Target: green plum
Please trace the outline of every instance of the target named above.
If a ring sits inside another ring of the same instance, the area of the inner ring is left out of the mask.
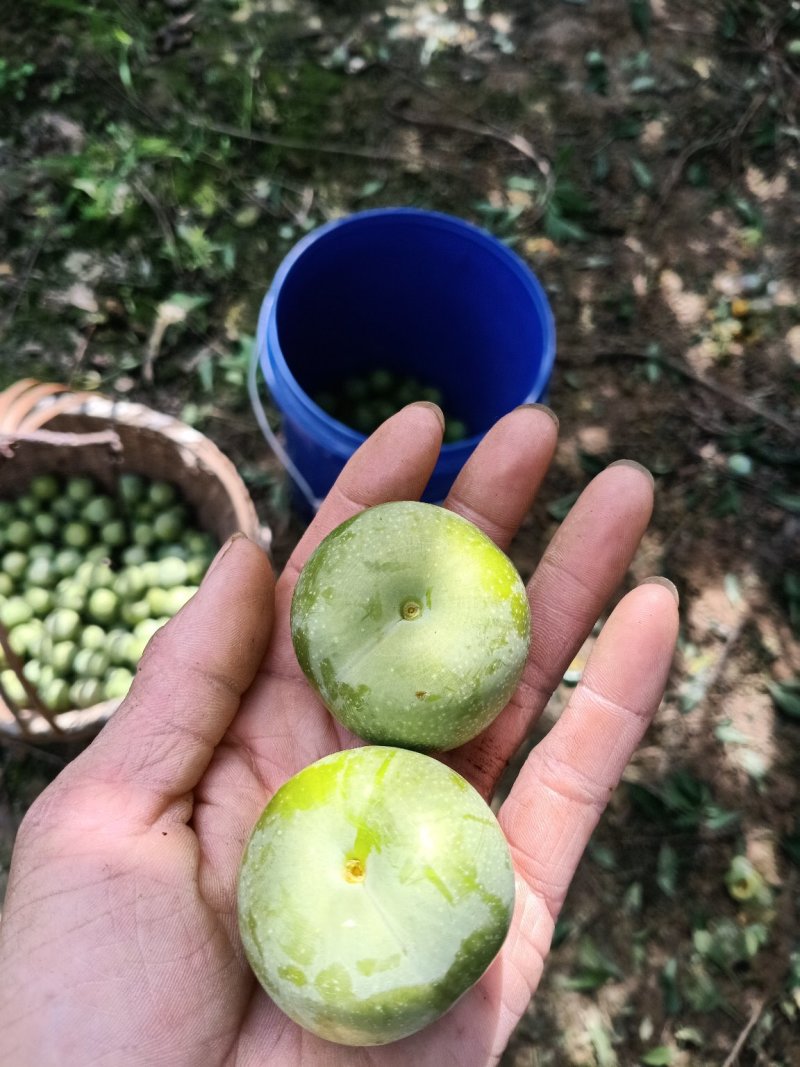
[[[52,561],[43,557],[32,558],[26,572],[26,581],[29,587],[40,587],[48,589],[55,585],[58,579],[58,573]]]
[[[29,486],[29,492],[40,501],[50,501],[56,498],[61,491],[61,486],[57,477],[51,474],[43,474],[33,478]]]
[[[153,521],[153,530],[156,538],[162,542],[168,543],[177,541],[181,537],[184,527],[184,516],[181,508],[173,508],[168,511],[158,514]]]
[[[60,678],[55,678],[49,682],[40,694],[45,705],[53,712],[62,712],[68,710],[70,706],[70,688],[67,682]]]
[[[162,480],[151,481],[147,489],[147,498],[159,509],[166,508],[176,503],[177,495],[175,488],[170,484]]]
[[[127,530],[123,521],[119,519],[114,519],[105,524],[100,531],[100,534],[103,544],[109,548],[119,548],[125,546],[127,541]]]
[[[53,562],[55,570],[60,577],[71,577],[80,565],[82,558],[81,554],[76,550],[71,548],[67,548],[59,551],[56,555]]]
[[[45,559],[50,561],[54,560],[56,554],[56,550],[53,544],[48,542],[38,542],[31,545],[27,551],[30,562],[36,559]]]
[[[84,585],[74,578],[64,578],[59,581],[55,590],[54,599],[57,607],[66,608],[79,612],[83,609],[88,594]]]
[[[90,527],[84,523],[72,521],[66,524],[63,529],[63,539],[66,546],[77,549],[85,549],[91,544],[92,538],[92,533]]]
[[[47,632],[55,641],[70,640],[75,640],[80,630],[81,620],[78,611],[67,607],[61,607],[50,613],[44,621],[44,625]]]
[[[14,670],[8,669],[0,671],[0,689],[15,706],[20,707],[24,707],[28,706],[29,700],[28,695],[24,686],[17,675]]]
[[[187,559],[187,581],[191,584],[199,585],[210,565],[211,557],[198,556]]]
[[[102,684],[97,678],[82,678],[72,684],[69,688],[69,703],[78,708],[86,708],[98,703],[103,699],[103,689]]]
[[[167,590],[157,586],[154,586],[148,590],[144,600],[148,607],[147,614],[140,617],[143,619],[149,617],[157,617],[167,613],[167,609],[169,597]],[[131,624],[141,620],[137,618],[125,618]]]
[[[13,579],[19,579],[28,567],[28,555],[17,550],[12,550],[5,555],[0,562],[0,568]]]
[[[116,516],[116,508],[113,500],[110,496],[96,494],[84,506],[81,512],[81,517],[84,522],[96,526],[103,526],[112,521]]]
[[[127,566],[139,566],[144,564],[148,559],[148,553],[146,548],[142,545],[136,544],[126,546],[122,553],[122,561]]]
[[[380,1045],[414,1033],[446,1012],[485,972],[506,939],[514,904],[514,876],[507,843],[490,808],[462,777],[432,757],[404,749],[369,745],[329,756],[300,771],[277,791],[259,819],[244,853],[238,884],[239,925],[246,955],[259,981],[282,1010],[303,1027],[328,1040],[350,1045]]]
[[[84,476],[73,476],[67,482],[65,488],[67,498],[73,502],[82,505],[88,502],[97,490],[91,478]]]
[[[113,590],[101,587],[93,590],[88,598],[87,605],[88,614],[96,623],[105,624],[112,623],[118,614],[119,604],[119,598]]]
[[[38,512],[32,517],[32,521],[35,532],[40,538],[54,539],[58,532],[59,525],[57,517],[49,512]]]
[[[164,625],[167,620],[163,618],[149,618],[139,621],[134,625],[133,636],[137,639],[146,643]]]
[[[125,505],[131,506],[136,504],[146,496],[147,488],[145,479],[139,475],[131,473],[127,473],[120,476],[118,482],[118,489],[120,497]]]
[[[69,673],[72,668],[77,652],[77,645],[72,641],[56,641],[52,646],[50,657],[50,663],[58,675],[62,677]]]
[[[54,596],[51,590],[37,586],[29,586],[27,590],[24,594],[24,598],[28,603],[36,616],[43,617],[51,611],[54,605]]]
[[[41,630],[36,624],[38,620],[31,619],[16,626],[8,632],[8,644],[12,651],[19,657],[24,657],[30,653],[31,649],[41,637]]]
[[[165,590],[178,586],[183,585],[187,582],[188,570],[186,561],[173,557],[168,557],[159,561],[158,572],[159,585]]]
[[[155,533],[151,524],[143,522],[138,522],[133,526],[132,533],[133,543],[149,549],[154,543],[156,539]]]
[[[102,627],[96,624],[85,625],[80,635],[80,643],[81,647],[93,650],[102,649],[111,636]]]
[[[13,596],[3,600],[0,604],[0,623],[9,630],[32,619],[34,615],[34,609],[23,596]]]
[[[129,626],[134,626],[141,621],[150,618],[151,612],[149,601],[146,599],[142,599],[135,601],[127,601],[123,603],[121,610],[122,621]],[[152,592],[160,593],[163,597],[163,591],[159,590],[149,590],[148,595]]]
[[[104,699],[110,700],[124,698],[127,694],[133,681],[133,675],[131,671],[121,667],[116,667],[109,672],[104,685]]]
[[[530,643],[530,612],[524,584],[511,562],[486,535],[462,517],[435,505],[406,501],[381,505],[359,513],[328,535],[307,562],[297,582],[291,609],[292,638],[300,666],[332,714],[352,732],[370,742],[430,751],[454,749],[482,731],[508,702],[521,676]]]
[[[21,519],[16,519],[8,525],[5,531],[5,536],[6,540],[9,545],[19,549],[27,548],[33,541],[35,532],[30,523]]]

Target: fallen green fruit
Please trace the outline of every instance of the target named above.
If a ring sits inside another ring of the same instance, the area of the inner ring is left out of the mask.
[[[126,693],[148,636],[163,625],[194,594],[208,567],[216,546],[212,537],[196,528],[190,508],[173,485],[136,475],[121,475],[116,487],[103,486],[88,475],[62,479],[51,473],[34,476],[27,489],[10,500],[0,499],[0,621],[8,631],[12,660],[0,648],[0,670],[19,670],[30,685],[11,702],[23,708],[37,707],[37,698],[55,712],[67,710],[73,697],[77,708]],[[158,545],[130,544],[135,535],[145,542],[153,542],[156,532],[176,538]],[[148,624],[147,636],[137,630],[142,621]],[[148,599],[155,600],[157,611],[150,610]]]
[[[530,642],[530,614],[525,588],[510,560],[473,524],[442,507],[416,502],[395,502],[364,510],[328,535],[307,562],[296,585],[291,612],[292,636],[299,664],[334,716],[355,734],[371,742],[428,750],[447,750],[463,744],[484,729],[508,702],[520,678]]]
[[[414,1033],[446,1012],[484,973],[505,941],[514,905],[514,877],[507,843],[490,808],[463,778],[433,758],[403,749],[372,746],[336,753],[305,768],[279,789],[261,816],[246,847],[239,878],[238,901],[240,930],[247,958],[262,985],[282,1010],[303,1027],[329,1040],[352,1045],[380,1045]]]

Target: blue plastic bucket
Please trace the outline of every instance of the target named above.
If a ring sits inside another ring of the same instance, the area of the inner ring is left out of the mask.
[[[555,328],[544,289],[524,262],[496,238],[463,220],[438,213],[400,208],[361,212],[323,226],[302,239],[284,259],[262,304],[250,384],[253,404],[262,427],[310,508],[315,510],[364,436],[327,414],[311,397],[336,388],[343,379],[379,367],[414,377],[441,390],[447,411],[470,427],[470,438],[444,446],[423,499],[440,502],[481,437],[499,418],[520,404],[545,399],[555,355]],[[283,420],[284,448],[270,429],[258,398],[256,359]]]

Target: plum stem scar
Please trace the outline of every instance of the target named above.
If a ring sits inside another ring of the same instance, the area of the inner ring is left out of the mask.
[[[365,869],[363,861],[357,858],[352,858],[346,861],[344,869],[344,876],[346,881],[350,883],[358,883],[363,881],[365,877]]]
[[[422,608],[418,601],[412,600],[408,600],[402,605],[401,612],[403,618],[408,621],[412,621],[420,616],[422,612]]]

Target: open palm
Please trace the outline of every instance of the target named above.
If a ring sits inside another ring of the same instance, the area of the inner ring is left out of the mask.
[[[236,923],[235,880],[245,842],[264,805],[287,778],[316,759],[359,742],[333,721],[299,671],[289,636],[288,606],[298,570],[324,534],[364,506],[420,496],[438,455],[442,430],[437,410],[422,404],[409,406],[384,424],[351,460],[276,585],[262,551],[241,537],[225,545],[195,598],[150,642],[129,697],[92,745],[61,774],[30,809],[19,833],[0,933],[0,1063],[16,1067],[167,1067],[342,1065],[473,1067],[497,1062],[537,984],[560,906],[587,840],[662,696],[677,632],[676,598],[663,584],[645,583],[622,599],[603,629],[589,665],[559,721],[528,758],[498,816],[511,846],[517,874],[517,906],[506,945],[483,979],[441,1020],[410,1038],[384,1047],[353,1049],[318,1040],[289,1021],[256,984],[243,956]],[[529,661],[515,697],[490,729],[445,759],[489,799],[504,768],[529,733],[568,664],[624,575],[651,514],[652,486],[644,471],[623,463],[596,476],[556,535],[529,585],[533,636]],[[498,422],[464,468],[446,502],[506,548],[532,502],[555,449],[556,425],[543,410],[523,407]]]

